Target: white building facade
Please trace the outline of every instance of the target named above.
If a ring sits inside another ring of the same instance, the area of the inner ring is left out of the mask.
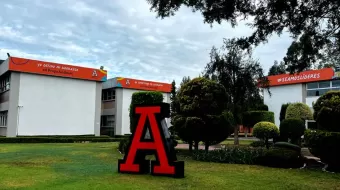
[[[117,77],[107,80],[103,85],[102,99],[101,126],[101,134],[110,136],[115,135],[121,135],[130,134],[130,125],[129,110],[131,102],[131,98],[133,93],[143,91],[157,91],[162,92],[163,96],[163,102],[170,103],[170,98],[171,84],[152,81],[147,81],[128,78]],[[167,119],[168,127],[171,120]]]
[[[319,97],[327,92],[332,90],[339,91],[340,87],[339,72],[332,68],[324,68],[326,69],[305,71],[295,75],[286,74],[271,76],[267,76],[270,82],[270,86],[269,90],[271,94],[271,96],[265,88],[264,91],[264,103],[268,105],[269,111],[274,112],[275,116],[275,124],[279,127],[280,123],[279,117],[282,104],[300,102],[307,104],[313,111],[313,103],[316,102]]]
[[[100,135],[100,124],[101,98],[102,82],[106,81],[106,71],[96,69],[67,65],[13,57],[11,57],[0,63],[0,135],[10,137],[25,136],[64,135]]]

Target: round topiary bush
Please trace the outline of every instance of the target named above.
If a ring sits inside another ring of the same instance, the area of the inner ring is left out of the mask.
[[[296,118],[300,119],[304,121],[307,120],[313,120],[313,114],[310,108],[306,104],[302,103],[292,103],[287,107],[285,119],[291,119]]]
[[[303,120],[294,118],[292,119],[287,119],[283,120],[280,124],[280,135],[282,138],[283,139],[290,139],[293,144],[298,144],[300,141],[301,137],[304,133],[306,129],[305,127],[305,123]]]
[[[251,128],[256,124],[259,122],[265,121],[269,122],[274,123],[274,112],[266,111],[249,111],[242,114],[242,120],[243,126]]]
[[[265,143],[267,148],[269,148],[269,139],[275,138],[279,136],[279,130],[277,126],[274,123],[270,122],[260,122],[256,124],[255,125],[253,129],[253,136],[255,136],[257,138],[264,140]]]
[[[331,91],[327,93],[318,98],[317,102],[313,105],[314,113],[314,119],[316,120],[318,129],[320,129],[335,132],[340,132],[340,126],[338,123],[340,116],[340,91]]]

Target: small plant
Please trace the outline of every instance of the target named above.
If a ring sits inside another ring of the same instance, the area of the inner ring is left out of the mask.
[[[262,140],[264,140],[264,141],[268,150],[269,147],[269,139],[275,138],[279,136],[279,130],[277,126],[273,123],[269,122],[260,122],[256,124],[253,129],[253,136]]]
[[[301,137],[304,133],[306,129],[304,121],[298,118],[295,118],[291,119],[287,119],[283,120],[280,124],[280,135],[282,138],[283,139],[290,139],[292,143],[296,144],[300,144]]]

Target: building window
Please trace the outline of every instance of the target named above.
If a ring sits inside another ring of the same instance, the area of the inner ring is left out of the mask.
[[[321,96],[328,92],[329,91],[340,91],[340,80],[335,80],[331,81],[323,81],[319,82],[307,83],[307,96]]]
[[[4,92],[10,89],[10,75],[5,75],[5,76],[0,78],[0,93]]]
[[[4,111],[0,112],[0,127],[7,126],[7,119],[8,111]]]
[[[113,89],[106,89],[102,91],[102,100],[105,101],[111,101],[115,100],[115,89],[111,88]]]
[[[101,127],[108,127],[113,128],[115,125],[115,115],[104,115],[106,116],[101,116]]]

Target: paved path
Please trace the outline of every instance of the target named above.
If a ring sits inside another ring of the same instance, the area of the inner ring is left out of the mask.
[[[179,144],[175,147],[178,149],[189,149],[189,145],[187,144]],[[218,148],[219,147],[213,146],[209,146],[209,150],[213,150]],[[205,146],[203,145],[199,145],[199,149],[202,150],[206,149],[205,148]]]

